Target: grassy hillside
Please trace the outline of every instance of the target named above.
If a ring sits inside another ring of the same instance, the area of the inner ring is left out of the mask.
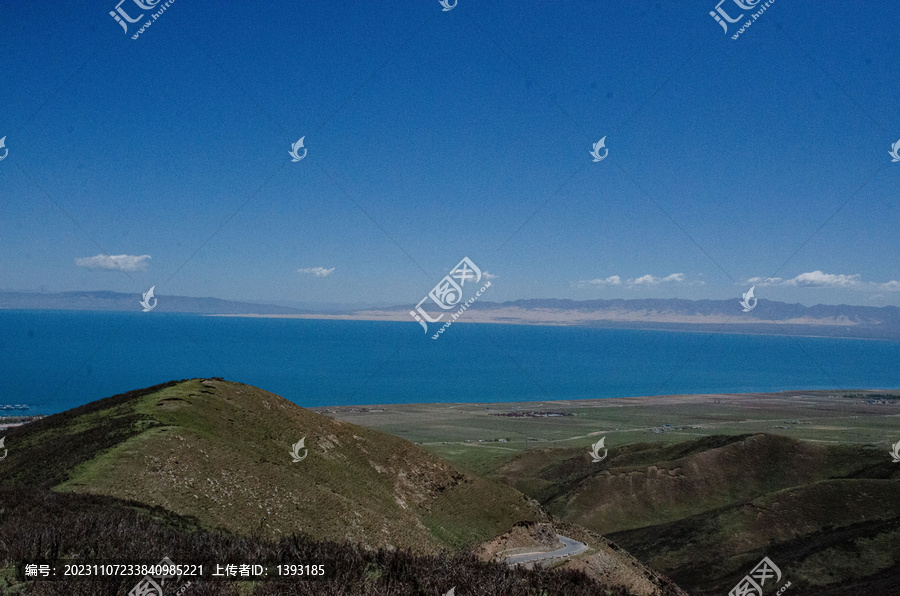
[[[536,449],[518,456],[499,468],[496,476],[541,502],[551,513],[608,537],[695,595],[726,593],[762,556],[769,556],[790,573],[791,593],[842,594],[869,585],[871,594],[892,594],[883,587],[900,581],[900,552],[896,547],[900,525],[900,466],[892,464],[886,452],[854,446],[821,446],[783,437],[760,434],[706,437],[673,445],[643,444],[618,447],[603,464],[592,464],[585,449]]]
[[[768,492],[828,478],[845,476],[860,468],[868,458],[873,463],[884,458],[878,453],[865,454],[857,447],[824,447],[773,435],[739,435],[735,436],[714,436],[672,445],[640,444],[619,447],[602,465],[593,464],[586,449],[539,449],[528,452],[499,468],[496,476],[539,501],[551,512],[604,534],[672,521],[746,500]]]
[[[668,524],[614,534],[610,536],[642,560],[682,585],[695,586],[691,593],[699,596],[725,593],[765,555],[776,562],[796,587],[815,594],[861,594],[884,595],[895,594],[900,567],[900,492],[897,481],[868,479],[848,480],[822,481],[765,495],[745,503],[691,517]]]
[[[535,520],[535,511],[521,494],[506,486],[463,471],[408,441],[313,413],[271,393],[250,386],[218,380],[196,379],[170,383],[108,398],[10,430],[6,442],[11,451],[0,472],[0,485],[10,487],[41,486],[60,491],[100,494],[132,500],[200,520],[205,527],[275,538],[302,531],[318,539],[347,540],[369,547],[408,547],[424,552],[482,542],[507,530],[516,522]],[[302,462],[292,464],[291,445],[304,437],[308,455]]]

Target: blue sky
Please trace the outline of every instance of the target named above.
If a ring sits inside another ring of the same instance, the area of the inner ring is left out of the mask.
[[[775,2],[735,41],[708,15],[716,3],[608,2],[479,3],[463,0],[446,12],[436,0],[411,3],[260,2],[240,7],[177,0],[135,41],[108,15],[117,3],[5,3],[0,9],[0,128],[10,154],[0,162],[0,290],[146,292],[257,301],[414,304],[465,255],[494,276],[487,301],[533,298],[736,298],[754,283],[757,297],[811,304],[900,305],[899,167],[887,153],[899,138],[897,3]],[[595,164],[588,151],[604,135],[609,156]],[[294,164],[287,152],[302,135],[308,155]],[[728,0],[721,6],[732,16],[745,12]],[[132,16],[145,12],[127,0],[121,7]]]

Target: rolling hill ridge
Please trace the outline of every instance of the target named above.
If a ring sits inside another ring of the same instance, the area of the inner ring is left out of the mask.
[[[7,443],[16,445],[5,464],[0,484],[7,486],[45,486],[55,490],[99,494],[135,501],[201,520],[205,525],[239,533],[276,537],[300,531],[320,539],[346,540],[370,547],[412,548],[420,552],[434,552],[442,548],[477,544],[509,529],[514,523],[535,520],[539,512],[517,490],[458,469],[408,441],[313,413],[271,393],[250,386],[213,379],[196,379],[170,383],[108,398],[10,430]],[[304,437],[308,456],[294,464],[290,447]],[[35,469],[34,461],[46,462]]]
[[[755,434],[727,436],[717,435],[666,445],[642,443],[620,447],[603,466],[593,466],[585,449],[531,449],[499,467],[494,476],[536,499],[552,514],[606,536],[695,595],[726,593],[762,556],[769,556],[791,574],[792,593],[845,594],[867,585],[871,594],[890,594],[900,578],[900,553],[895,546],[900,538],[900,469],[882,452],[857,446],[816,444],[776,435]]]
[[[649,570],[640,561],[606,539],[576,526],[552,522],[537,503],[510,486],[464,470],[404,439],[314,413],[276,395],[251,386],[215,378],[175,381],[106,398],[7,430],[8,457],[0,468],[0,495],[8,516],[0,518],[0,559],[8,565],[29,558],[138,556],[146,539],[156,556],[176,552],[193,560],[235,553],[277,561],[296,552],[328,553],[350,594],[369,594],[372,586],[398,581],[404,586],[435,583],[408,576],[411,569],[438,570],[459,564],[457,584],[508,586],[497,593],[531,596],[531,586],[570,586],[565,593],[591,594],[604,585],[603,594],[625,596],[685,596],[684,592],[663,574]],[[553,535],[560,530],[586,541],[590,549],[553,570],[521,572],[507,568],[501,552],[517,541],[541,547],[540,533]],[[124,584],[94,592],[88,588],[59,592],[51,582],[27,594],[120,594]],[[255,590],[253,594],[314,594],[296,586]],[[21,585],[9,567],[0,569],[0,588]],[[295,462],[292,445],[304,440]]]

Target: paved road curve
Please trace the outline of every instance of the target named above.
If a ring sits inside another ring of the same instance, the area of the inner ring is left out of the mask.
[[[585,551],[588,547],[587,545],[578,541],[557,534],[557,538],[563,543],[563,547],[554,551],[526,553],[507,557],[506,561],[508,565],[513,566],[564,557],[577,555]]]

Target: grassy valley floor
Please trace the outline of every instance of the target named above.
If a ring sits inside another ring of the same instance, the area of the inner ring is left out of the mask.
[[[900,391],[868,390],[842,391],[792,391],[773,393],[684,395],[534,402],[448,404],[404,404],[311,408],[316,412],[410,440],[449,460],[478,472],[491,472],[526,449],[563,447],[588,449],[594,441],[605,435],[607,448],[643,442],[668,444],[711,435],[765,433],[821,443],[873,445],[889,451],[891,443],[900,440]]]

